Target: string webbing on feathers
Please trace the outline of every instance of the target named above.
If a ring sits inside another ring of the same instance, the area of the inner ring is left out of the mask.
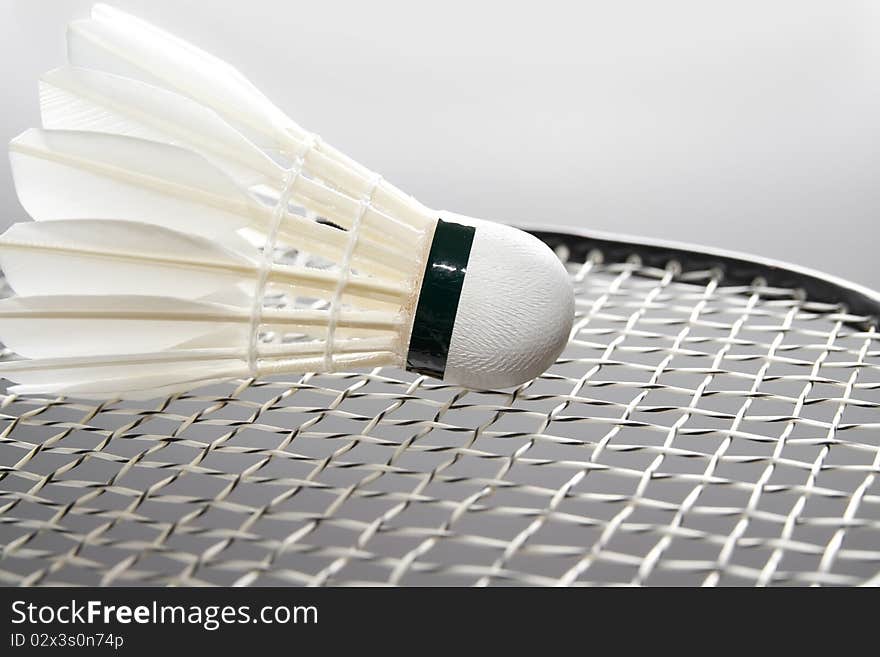
[[[307,154],[320,143],[320,138],[312,133],[284,175],[282,188],[274,208],[270,225],[263,248],[262,258],[254,292],[250,324],[247,365],[251,376],[255,378],[259,375],[258,359],[259,355],[258,342],[268,277],[274,261],[274,253],[282,218],[286,214],[296,181],[302,173]]]
[[[363,219],[372,202],[373,196],[382,180],[381,175],[376,174],[360,202],[358,212],[350,229],[346,249],[342,259],[339,264],[339,278],[330,302],[328,323],[323,362],[323,369],[328,372],[333,371],[333,353],[335,337],[342,297],[349,280],[351,272],[351,263],[359,238]]]

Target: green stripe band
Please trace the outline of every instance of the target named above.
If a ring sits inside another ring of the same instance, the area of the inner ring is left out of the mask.
[[[414,320],[407,359],[407,370],[443,379],[454,325],[475,231],[474,227],[438,220],[426,266]]]

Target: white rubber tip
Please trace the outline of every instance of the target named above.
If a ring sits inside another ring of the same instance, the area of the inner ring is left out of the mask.
[[[570,278],[561,262],[549,247],[532,235],[508,226],[443,212],[441,218],[476,228],[453,330],[446,365],[444,380],[475,389],[506,388],[519,385],[540,375],[552,365],[567,343],[574,317],[574,294]]]

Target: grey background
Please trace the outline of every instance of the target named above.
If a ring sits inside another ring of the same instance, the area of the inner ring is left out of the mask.
[[[683,240],[747,251],[801,263],[880,288],[874,261],[880,201],[880,6],[869,2],[650,2],[481,2],[454,0],[426,3],[393,0],[300,2],[184,2],[180,0],[118,0],[114,5],[135,12],[235,64],[297,121],[346,151],[431,206],[513,223],[551,223]],[[86,16],[91,1],[0,0],[3,140],[38,122],[36,77],[64,61],[64,26],[69,19]],[[4,157],[0,163],[0,219],[4,224],[23,219]]]

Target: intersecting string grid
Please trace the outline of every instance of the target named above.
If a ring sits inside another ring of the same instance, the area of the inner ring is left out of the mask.
[[[570,344],[556,365],[538,380],[509,392],[468,391],[394,369],[235,382],[148,402],[0,397],[0,585],[204,585],[333,585],[364,584],[429,585],[833,585],[880,584],[880,350],[876,331],[836,305],[805,300],[798,290],[727,284],[719,269],[687,271],[674,261],[662,268],[647,267],[636,258],[610,263],[594,252],[585,262],[567,262],[577,290],[577,319]]]

